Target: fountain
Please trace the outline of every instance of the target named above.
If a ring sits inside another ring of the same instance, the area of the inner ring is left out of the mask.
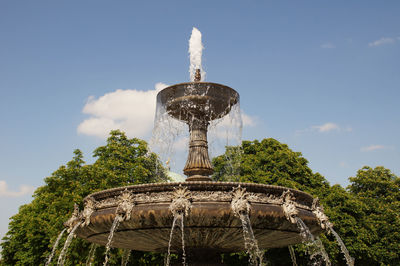
[[[125,264],[131,250],[148,251],[168,253],[167,264],[169,264],[169,253],[173,252],[182,254],[183,264],[198,265],[221,265],[220,253],[246,251],[250,254],[250,263],[262,264],[262,249],[289,246],[303,242],[305,237],[313,239],[330,225],[318,203],[311,195],[298,190],[277,186],[263,184],[228,182],[213,182],[209,176],[214,172],[208,153],[207,131],[209,122],[223,117],[228,114],[233,106],[239,102],[239,94],[233,89],[227,86],[215,83],[201,81],[201,68],[197,68],[194,73],[194,81],[170,86],[160,91],[157,96],[157,101],[172,118],[185,122],[188,126],[190,135],[188,158],[183,171],[187,178],[185,182],[144,184],[115,188],[94,193],[85,197],[84,210],[80,213],[76,211],[66,224],[70,229],[70,235],[74,233],[79,237],[97,245],[107,246],[105,265],[107,264],[109,247],[125,249]],[[180,228],[180,234],[174,232],[175,226]],[[291,253],[294,258],[293,249]]]

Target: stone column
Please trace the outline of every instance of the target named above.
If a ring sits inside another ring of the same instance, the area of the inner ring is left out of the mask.
[[[213,173],[213,169],[210,160],[208,152],[207,129],[209,122],[205,119],[199,119],[194,116],[189,123],[190,140],[189,145],[189,152],[187,161],[183,171],[188,177],[185,181],[211,181],[210,175]]]

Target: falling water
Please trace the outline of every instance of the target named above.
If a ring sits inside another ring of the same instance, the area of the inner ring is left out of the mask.
[[[53,246],[53,247],[52,251],[47,260],[45,264],[45,266],[48,266],[50,263],[55,253],[57,247],[62,236],[67,229],[68,228],[66,228],[62,230],[58,236]]]
[[[308,242],[310,243],[306,244],[310,258],[312,261],[312,265],[322,265],[322,263],[321,259],[324,261],[327,266],[331,265],[328,254],[327,254],[323,245],[321,241],[318,237],[316,238],[314,237],[305,223],[298,217],[296,217],[296,222],[298,227],[300,231],[300,236],[302,237],[303,241],[304,242]]]
[[[202,80],[200,81],[204,81],[205,73],[202,68],[202,51],[204,47],[202,43],[202,35],[200,31],[197,28],[193,27],[191,36],[189,42],[190,68],[189,66],[190,80],[194,81],[195,77],[195,73],[196,69],[200,69],[201,73]]]
[[[177,223],[176,223],[179,218],[181,222],[180,224],[181,232],[182,253],[182,265],[186,266],[187,265],[186,260],[185,244],[184,237],[184,214],[182,213],[177,213],[175,214],[174,215],[174,219],[172,224],[169,242],[168,249],[166,264],[164,265],[169,266],[170,264],[171,247],[172,241],[173,233],[175,226],[176,228]]]
[[[312,242],[316,240],[305,223],[298,217],[296,217],[296,222],[298,227],[300,231],[300,235],[302,238],[303,242],[307,242],[310,241]]]
[[[243,125],[240,104],[240,99],[236,104],[232,106],[230,112],[226,115],[223,118],[211,121],[208,130],[209,153],[211,158],[224,154],[226,162],[224,168],[225,175],[221,181],[227,181],[238,182],[240,163],[242,152],[241,146],[242,140],[242,131]]]
[[[328,228],[330,231],[335,237],[341,249],[341,252],[344,254],[347,265],[352,266],[354,265],[354,258],[351,257],[344,243],[340,237],[335,231],[330,224],[329,226],[328,224]]]
[[[128,264],[131,252],[131,250],[127,249],[125,249],[123,253],[121,264],[121,266],[126,266]]]
[[[66,240],[63,248],[59,256],[58,260],[57,265],[59,265],[63,266],[65,261],[65,255],[72,241],[74,234],[76,230],[81,224],[81,222],[77,222],[69,234]]]
[[[116,215],[116,216],[114,219],[112,226],[110,230],[110,233],[108,237],[108,241],[106,245],[105,258],[105,262],[104,260],[103,266],[106,266],[108,263],[109,258],[108,254],[110,250],[112,242],[114,235],[114,233],[118,226],[120,221],[120,216]]]
[[[288,247],[290,254],[293,265],[293,266],[297,266],[297,263],[295,254],[293,246],[288,246]]]
[[[169,115],[165,107],[159,102],[157,102],[156,113],[153,130],[149,145],[151,151],[159,155],[162,162],[169,161],[169,166],[171,167],[171,171],[180,171],[182,167],[176,165],[184,164],[184,159],[187,158],[189,135],[186,124],[183,122],[175,119]]]
[[[90,248],[87,260],[85,265],[87,266],[91,266],[93,262],[94,257],[97,246],[95,243],[92,243]]]
[[[245,247],[246,251],[249,255],[249,261],[250,265],[263,265],[263,254],[259,249],[257,241],[254,236],[249,217],[247,213],[241,213],[240,212],[239,217],[242,223],[244,241],[245,243]]]
[[[168,247],[167,259],[165,265],[168,266],[170,265],[171,246],[173,234],[174,229],[176,225],[176,222],[179,217],[179,216],[174,214],[174,217],[171,229],[169,242]]]
[[[185,250],[184,233],[184,215],[182,214],[180,218],[181,218],[181,234],[182,250],[182,263],[184,266],[187,265],[186,262],[186,254]]]

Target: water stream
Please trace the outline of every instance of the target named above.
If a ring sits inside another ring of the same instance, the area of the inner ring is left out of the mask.
[[[351,257],[344,243],[340,237],[335,231],[330,224],[329,226],[328,224],[328,228],[330,232],[334,235],[340,247],[342,253],[344,254],[347,265],[352,266],[354,265],[354,258]]]
[[[57,265],[63,266],[65,262],[65,256],[68,249],[71,243],[74,236],[74,234],[76,230],[81,224],[81,222],[77,222],[79,223],[76,223],[70,232],[66,240],[63,248],[59,256],[58,260]]]
[[[184,216],[182,213],[181,220],[181,234],[182,250],[182,265],[187,265],[186,260],[185,244],[184,239]]]
[[[95,253],[97,246],[95,243],[92,243],[90,247],[89,253],[87,259],[86,264],[84,265],[88,266],[91,266],[93,262],[95,254]]]
[[[311,264],[314,265],[322,265],[323,262],[325,262],[325,265],[330,266],[331,264],[328,254],[327,254],[323,245],[321,241],[318,237],[316,238],[314,237],[305,223],[298,217],[296,217],[296,222],[298,227],[300,231],[300,236],[302,237],[303,241],[304,242],[308,242],[306,245],[309,255],[310,253]]]
[[[293,246],[288,246],[289,251],[290,255],[293,265],[293,266],[297,266],[297,263],[295,254]]]
[[[179,220],[180,218],[181,224],[180,222],[181,231],[182,251],[182,265],[186,266],[187,265],[186,260],[185,244],[184,239],[184,214],[182,213],[174,213],[174,217],[171,229],[169,242],[168,246],[168,250],[167,257],[165,265],[168,266],[170,265],[171,251],[171,247],[174,229],[177,225],[177,220]]]
[[[116,215],[113,222],[112,226],[110,230],[110,233],[108,237],[108,241],[106,245],[105,258],[105,262],[104,260],[103,266],[105,266],[108,264],[109,256],[108,256],[111,246],[114,235],[114,233],[118,226],[120,222],[120,216]]]
[[[125,249],[122,256],[121,266],[126,266],[128,264],[131,252],[131,250],[127,249]]]
[[[165,265],[168,266],[170,265],[171,246],[172,242],[173,232],[176,225],[176,222],[178,218],[178,216],[174,215],[174,217],[171,229],[169,242],[168,246],[167,259]]]
[[[249,261],[250,265],[263,265],[263,252],[260,251],[258,245],[257,240],[255,239],[248,214],[244,212],[243,212],[239,214],[240,221],[241,220],[246,251],[249,255]]]
[[[50,264],[50,263],[54,255],[60,240],[64,233],[67,229],[68,228],[66,228],[62,230],[59,234],[53,246],[52,251],[47,260],[45,264],[45,266],[51,265]]]

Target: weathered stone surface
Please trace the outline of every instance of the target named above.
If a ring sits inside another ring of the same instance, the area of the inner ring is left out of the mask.
[[[231,208],[231,202],[233,198],[233,188],[240,186],[246,190],[246,198],[250,205],[250,220],[260,249],[285,246],[301,242],[299,231],[296,225],[287,220],[282,207],[284,203],[281,197],[282,193],[288,190],[292,193],[294,203],[298,211],[298,215],[307,225],[313,234],[319,234],[321,230],[317,219],[312,210],[313,198],[307,193],[282,187],[248,183],[214,182],[194,182],[148,184],[111,189],[88,195],[96,201],[95,211],[90,215],[90,223],[77,229],[76,234],[80,237],[101,245],[105,244],[118,207],[118,201],[123,193],[131,193],[133,201],[130,219],[122,221],[115,234],[112,246],[122,248],[134,250],[166,252],[173,218],[170,206],[174,198],[174,193],[178,187],[186,188],[190,195],[190,213],[185,219],[185,244],[188,250],[211,249],[222,252],[238,251],[244,249],[241,220],[235,216]],[[180,250],[180,234],[174,234],[172,250]]]

